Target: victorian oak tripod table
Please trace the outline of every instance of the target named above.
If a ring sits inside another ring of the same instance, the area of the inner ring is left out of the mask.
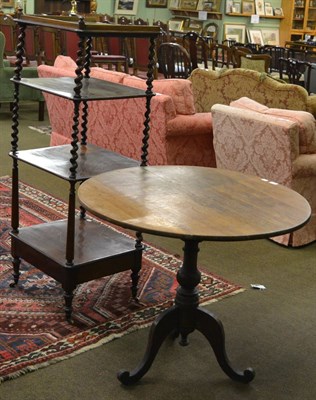
[[[196,329],[207,338],[223,371],[232,379],[246,383],[251,381],[256,373],[250,368],[240,371],[234,370],[226,354],[224,332],[222,324],[213,314],[199,306],[199,297],[197,287],[200,281],[200,273],[197,267],[197,258],[200,241],[236,241],[265,238],[293,231],[304,225],[310,218],[311,210],[307,201],[299,194],[288,188],[260,178],[232,171],[213,168],[181,166],[150,166],[146,167],[135,167],[103,173],[84,182],[80,187],[78,192],[80,203],[94,215],[123,227],[141,232],[170,237],[178,238],[184,241],[184,250],[183,264],[177,274],[178,286],[174,306],[162,313],[152,325],[146,352],[143,359],[137,368],[132,371],[120,371],[117,378],[125,385],[136,383],[149,369],[161,345],[167,336],[173,333],[180,334],[180,344],[186,345],[188,335]]]

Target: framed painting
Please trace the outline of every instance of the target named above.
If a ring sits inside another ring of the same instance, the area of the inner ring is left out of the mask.
[[[277,16],[281,16],[285,15],[283,13],[283,9],[278,7],[279,8],[274,8],[274,15]]]
[[[180,3],[180,8],[184,10],[196,10],[198,2],[198,0],[181,0]]]
[[[225,39],[227,40],[231,39],[241,43],[245,43],[246,30],[246,26],[241,24],[225,24],[224,27],[224,41]]]
[[[255,0],[256,12],[256,14],[260,16],[265,15],[264,1],[262,0]]]
[[[138,4],[138,0],[116,0],[115,3],[115,9],[114,13],[116,14],[129,15],[136,15],[137,13]]]
[[[235,1],[231,0],[226,0],[226,13],[230,13],[232,12],[233,2]]]
[[[273,7],[269,5],[268,7],[267,3],[265,3],[265,15],[267,16],[271,16],[275,15],[273,13]]]
[[[168,27],[170,31],[181,31],[183,30],[184,22],[183,20],[179,19],[172,19],[168,21]]]
[[[171,9],[179,9],[180,7],[180,0],[169,0],[168,7]]]
[[[268,28],[266,29],[261,29],[262,36],[264,44],[267,45],[279,46],[279,29]]]
[[[250,43],[258,44],[259,45],[263,46],[264,44],[264,43],[261,30],[249,29],[248,30],[248,38]]]
[[[232,13],[239,13],[237,14],[241,13],[241,2],[238,2],[234,1],[233,4],[232,9]]]
[[[203,27],[203,21],[197,20],[195,20],[191,19],[188,25],[187,31],[193,31],[199,34],[201,34]]]
[[[242,4],[242,12],[243,14],[247,14],[251,15],[254,14],[255,10],[254,3],[253,1],[243,1]]]
[[[2,3],[2,7],[14,7],[15,3],[15,0],[2,0],[1,3]]]
[[[167,6],[167,0],[146,0],[146,7],[149,8],[166,8]]]

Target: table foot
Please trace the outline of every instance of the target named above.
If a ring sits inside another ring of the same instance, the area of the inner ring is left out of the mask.
[[[130,385],[135,383],[144,376],[151,366],[160,347],[164,340],[172,333],[174,333],[178,326],[178,310],[175,306],[162,313],[156,320],[153,324],[150,331],[149,336],[147,347],[145,354],[142,361],[137,368],[130,372],[125,370],[118,372],[117,377],[120,382],[125,385]]]
[[[248,383],[253,380],[255,376],[255,371],[251,368],[246,368],[243,372],[234,370],[231,365],[226,353],[225,346],[225,335],[223,327],[221,321],[215,317],[212,313],[206,310],[201,308],[196,308],[196,329],[202,333],[206,338],[210,344],[215,354],[217,360],[220,366],[225,373],[227,375],[232,379],[244,383]]]

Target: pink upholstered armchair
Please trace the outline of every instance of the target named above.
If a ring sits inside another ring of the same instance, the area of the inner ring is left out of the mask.
[[[271,109],[248,99],[243,99],[239,102],[232,102],[230,106],[217,104],[212,107],[214,145],[217,167],[234,170],[259,176],[291,188],[303,195],[310,203],[312,210],[312,216],[310,222],[298,231],[271,239],[281,244],[294,247],[308,244],[316,240],[316,126],[314,117],[308,112]]]

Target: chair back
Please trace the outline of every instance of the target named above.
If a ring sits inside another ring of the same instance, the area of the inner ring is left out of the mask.
[[[286,58],[288,57],[288,48],[280,46],[268,45],[266,45],[261,48],[261,53],[264,54],[268,54],[271,56],[270,71],[271,72],[279,71],[279,60],[281,57]]]
[[[43,60],[44,63],[48,65],[54,65],[54,62],[57,56],[61,54],[61,33],[57,29],[49,27],[41,26],[39,31],[40,49]]]
[[[4,66],[4,55],[5,43],[6,39],[4,34],[0,31],[0,68],[3,68]]]
[[[15,56],[16,54],[17,36],[17,26],[12,17],[12,16],[5,14],[0,14],[0,31],[4,34],[6,39],[5,43],[4,54],[6,56]]]
[[[235,67],[238,68],[248,69],[260,72],[264,72],[268,73],[269,71],[271,60],[271,56],[267,54],[254,54],[250,53],[248,54],[243,51],[238,50],[234,52],[235,61],[236,61]]]
[[[158,50],[158,60],[159,68],[164,75],[165,79],[172,78],[181,78],[185,79],[188,78],[191,72],[191,64],[190,55],[184,47],[177,43],[170,42],[166,42],[161,44]]]
[[[205,69],[208,69],[208,65],[209,47],[207,42],[201,35],[193,31],[191,31],[183,35],[182,39],[183,43],[183,47],[187,50],[190,56],[191,62],[192,70],[199,67],[199,64],[202,64]]]
[[[214,43],[210,43],[210,57],[212,61],[212,68],[214,71],[216,67],[222,68],[226,67],[228,68],[232,66],[233,64],[233,60],[232,51],[231,47],[230,47],[226,45]]]
[[[233,64],[234,68],[236,68],[237,64],[238,55],[236,54],[238,51],[246,54],[250,54],[252,53],[250,49],[242,45],[235,45],[231,47],[232,53]]]
[[[310,93],[310,86],[311,78],[312,64],[308,62],[289,58],[280,58],[280,79],[284,79],[284,75],[286,75],[289,82],[290,83],[302,86]]]

